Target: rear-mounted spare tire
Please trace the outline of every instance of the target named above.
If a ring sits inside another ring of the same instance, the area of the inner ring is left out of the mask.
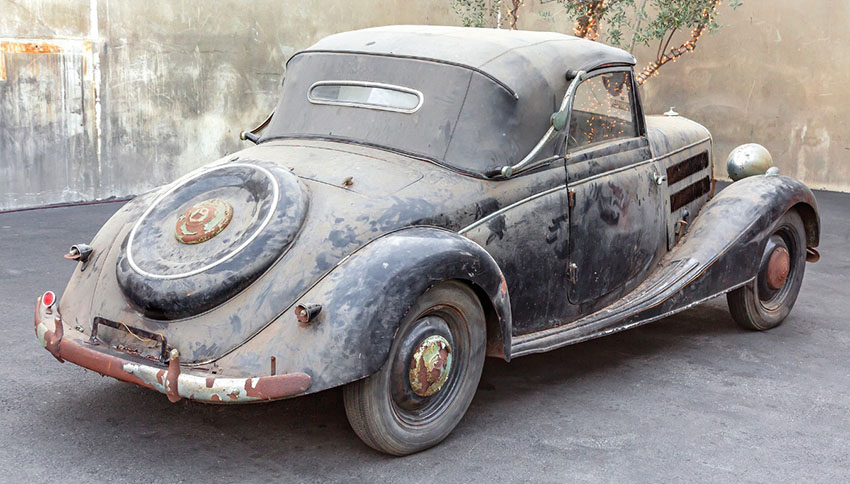
[[[308,202],[306,190],[294,174],[273,164],[242,162],[217,166],[179,179],[158,196],[135,223],[122,244],[117,264],[117,281],[128,300],[148,317],[166,320],[186,318],[211,309],[237,294],[267,270],[285,251],[294,240],[305,218]]]

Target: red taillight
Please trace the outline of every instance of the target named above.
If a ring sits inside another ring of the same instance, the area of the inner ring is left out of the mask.
[[[55,294],[51,291],[48,291],[43,294],[42,299],[42,303],[44,306],[49,308],[53,306],[56,300]]]

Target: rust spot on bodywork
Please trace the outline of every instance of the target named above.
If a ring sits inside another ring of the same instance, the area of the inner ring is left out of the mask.
[[[179,358],[179,354],[176,350],[172,350],[167,372],[165,390],[166,388],[166,394],[170,402],[174,403],[178,401],[182,398],[178,391],[178,381],[180,373]]]
[[[318,316],[322,309],[321,304],[314,304],[307,303],[303,304],[300,304],[295,307],[295,314],[300,326],[305,327]]]
[[[58,316],[54,319],[55,323],[55,331],[46,335],[45,342],[45,347],[59,362],[64,362],[60,355],[59,345],[64,335],[63,325],[60,317]]]
[[[264,377],[252,379],[246,379],[244,387],[247,397],[265,400],[272,398],[275,395],[293,395],[301,393],[307,390],[312,385],[312,379],[309,375],[302,373],[287,374],[287,378],[273,377]]]
[[[164,393],[172,403],[184,398],[221,403],[226,402],[248,402],[260,400],[272,400],[304,393],[312,384],[312,376],[300,372],[255,378],[205,377],[189,373],[182,374],[177,350],[172,349],[167,369],[153,365],[133,362],[108,353],[116,350],[109,348],[98,349],[71,339],[63,339],[64,332],[60,317],[44,318],[41,296],[37,300],[34,322],[36,335],[46,349],[61,362],[68,361],[106,376]],[[55,322],[55,330],[48,329],[51,318]]]
[[[818,251],[814,248],[809,246],[806,250],[806,261],[812,263],[818,262],[820,259],[820,255]]]
[[[89,349],[77,344],[70,342],[60,341],[60,350],[62,357],[78,365],[104,375],[110,376],[124,382],[131,383],[147,388],[155,389],[154,387],[138,377],[124,370],[123,368],[125,361],[110,355]]]
[[[124,353],[134,356],[144,358],[152,362],[159,362],[161,361],[157,358],[147,354],[143,354],[140,350],[127,346],[123,344],[114,345],[113,348]]]
[[[706,177],[686,187],[671,195],[670,198],[671,211],[674,212],[711,191],[711,181],[709,177]]]
[[[706,151],[695,156],[676,163],[670,166],[666,169],[667,177],[667,184],[672,185],[700,172],[709,168],[709,161],[708,152]]]

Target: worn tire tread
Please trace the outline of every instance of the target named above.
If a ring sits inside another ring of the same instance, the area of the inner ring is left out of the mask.
[[[727,303],[731,316],[740,327],[755,331],[763,331],[775,328],[782,324],[787,314],[777,321],[766,320],[757,307],[758,295],[755,288],[758,282],[754,281],[727,293]],[[796,286],[784,303],[786,309],[789,313],[796,300],[804,275],[806,262],[805,255],[806,233],[802,218],[798,212],[792,209],[785,213],[781,219],[777,222],[776,226],[789,225],[795,227],[801,252],[797,254],[799,266],[799,273],[798,280],[791,282]]]
[[[770,328],[758,325],[757,316],[753,314],[757,311],[751,306],[751,301],[754,296],[751,284],[748,284],[732,291],[727,294],[727,302],[732,318],[740,327],[755,331],[762,331]]]
[[[370,447],[376,450],[381,450],[376,438],[374,437],[370,427],[367,423],[367,409],[368,403],[364,396],[365,392],[363,387],[366,383],[366,379],[362,379],[345,386],[343,389],[343,398],[345,411],[350,424],[355,433]]]

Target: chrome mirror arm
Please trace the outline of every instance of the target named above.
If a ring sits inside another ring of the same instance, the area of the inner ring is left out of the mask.
[[[573,78],[565,94],[559,109],[550,119],[550,127],[534,147],[522,160],[515,164],[504,166],[498,169],[498,174],[505,178],[509,178],[514,174],[534,165],[533,161],[545,145],[551,141],[556,135],[561,130],[569,127],[569,120],[574,96],[580,83],[586,78],[586,71],[578,71]]]

